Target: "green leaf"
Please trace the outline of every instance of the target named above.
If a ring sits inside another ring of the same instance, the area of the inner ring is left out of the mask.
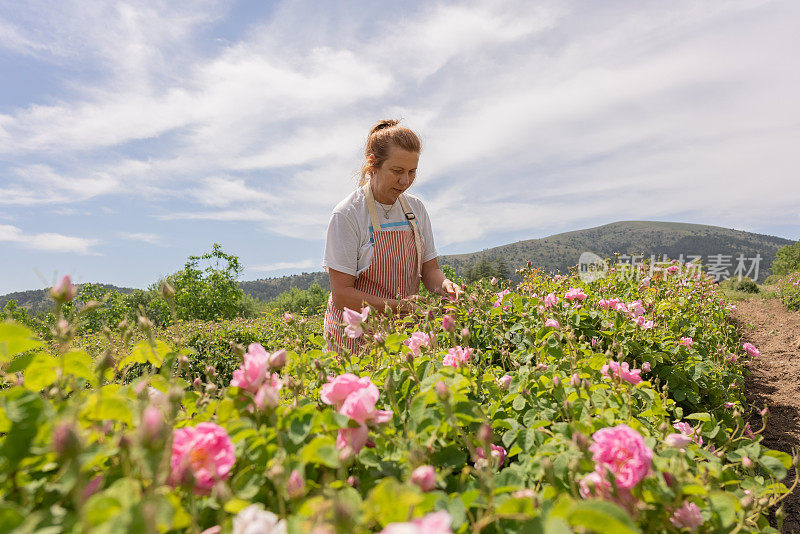
[[[0,532],[11,532],[16,528],[24,521],[25,517],[15,506],[10,503],[0,503]]]
[[[388,477],[383,479],[370,491],[367,499],[364,504],[368,515],[382,526],[395,522],[404,522],[411,514],[413,508],[422,502],[423,498],[415,489],[401,484],[393,478]]]
[[[787,475],[787,470],[780,458],[764,455],[759,459],[759,463],[777,480],[781,480]],[[791,457],[789,457],[790,461],[791,466]]]
[[[437,451],[433,456],[432,461],[435,466],[458,468],[462,467],[466,463],[467,456],[465,452],[455,445],[449,445]]]
[[[699,413],[693,413],[688,415],[684,417],[684,419],[704,421],[708,421],[712,420],[710,414],[703,412]]]
[[[32,391],[37,392],[50,385],[56,381],[57,375],[56,369],[60,366],[60,363],[55,357],[45,353],[36,353],[27,366],[24,373],[24,386]]]
[[[768,450],[763,453],[763,456],[772,457],[777,459],[780,461],[784,468],[788,469],[791,468],[792,462],[792,457],[787,453],[775,450]]]
[[[718,515],[721,523],[723,527],[729,527],[736,521],[736,513],[740,506],[738,499],[727,493],[716,491],[710,496],[710,500],[712,508]]]
[[[27,456],[34,438],[38,432],[39,422],[44,407],[44,403],[38,394],[26,390],[22,388],[14,388],[5,392],[0,398],[0,406],[4,409],[5,417],[12,423],[0,447],[0,456],[4,457],[13,465],[17,464],[21,459]]]
[[[106,522],[118,514],[122,507],[118,499],[112,496],[101,494],[94,494],[87,501],[84,508],[88,522],[94,527]]]
[[[602,524],[602,533],[613,534],[633,534],[641,532],[627,513],[617,505],[603,500],[587,500],[575,503],[570,509],[567,515],[567,520],[571,526],[581,526],[595,531]]]
[[[104,420],[109,419],[125,423],[132,428],[133,424],[133,416],[131,408],[127,399],[113,394],[109,392],[104,388],[101,393],[96,393],[91,396],[81,414],[85,417],[96,420]]]
[[[300,450],[300,458],[307,463],[314,463],[323,465],[328,467],[335,468],[339,466],[338,454],[334,439],[328,436],[318,436]]]
[[[292,418],[290,422],[288,432],[290,440],[295,444],[299,444],[304,441],[309,434],[312,424],[314,415],[313,411],[307,411],[304,413],[292,413]],[[314,406],[308,406],[313,410]]]
[[[90,355],[84,351],[80,350],[74,350],[64,354],[64,369],[65,373],[70,374],[78,378],[83,378],[91,383],[95,383],[95,376],[91,369],[92,360]]]
[[[42,342],[36,338],[34,334],[31,330],[24,326],[14,322],[8,321],[0,323],[0,363],[4,363],[8,361],[15,355],[43,346]]]

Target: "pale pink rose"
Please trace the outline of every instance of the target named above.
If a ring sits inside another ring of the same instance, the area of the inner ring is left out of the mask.
[[[262,504],[252,504],[239,512],[233,520],[232,529],[233,534],[287,534],[287,526],[286,521],[281,519],[273,513],[263,510]]]
[[[547,308],[554,306],[558,303],[559,299],[560,298],[555,295],[555,293],[550,293],[544,297],[544,307]]]
[[[243,389],[255,394],[260,386],[265,380],[267,372],[269,366],[268,361],[269,355],[259,343],[253,343],[248,346],[248,350],[244,357],[244,363],[239,366],[241,367],[233,372],[233,379],[229,385]]]
[[[498,299],[494,302],[493,307],[499,307],[502,305],[503,299],[506,295],[510,294],[510,290],[506,289],[496,294],[497,298]]]
[[[412,352],[414,356],[418,356],[422,347],[429,347],[431,340],[432,336],[424,332],[418,331],[412,334],[409,338],[403,341],[403,344],[409,347]]]
[[[753,463],[751,459],[749,457],[745,456],[744,456],[741,461],[744,468],[749,468],[751,467]]]
[[[641,372],[641,369],[630,369],[628,363],[626,362],[619,363],[615,361],[612,361],[605,365],[601,369],[601,373],[608,378],[618,377],[634,385],[640,383],[642,380],[640,376]]]
[[[530,488],[526,488],[524,489],[515,491],[512,496],[517,499],[534,498],[536,495],[536,491]]]
[[[632,312],[635,317],[639,317],[644,314],[645,310],[640,300],[636,300],[628,304],[628,309]]]
[[[760,352],[753,344],[749,343],[744,343],[743,346],[744,350],[746,350],[751,357],[756,357],[760,356]]]
[[[651,366],[650,362],[643,362],[641,366],[641,371],[644,372],[650,372],[651,370]]]
[[[293,469],[287,481],[287,492],[290,498],[300,498],[305,492],[305,480],[297,469]]]
[[[681,337],[678,343],[680,345],[682,345],[690,349],[693,345],[693,339],[690,337]]]
[[[621,302],[618,302],[615,306],[615,310],[621,313],[625,313],[625,314],[629,313],[629,310],[625,304]]]
[[[641,281],[640,286],[642,288],[649,288],[651,280],[650,277],[646,277]]]
[[[284,319],[287,324],[291,324],[293,323],[295,319],[294,317],[291,313],[287,312],[285,312],[284,315]]]
[[[574,300],[580,301],[584,300],[587,296],[583,291],[578,288],[570,288],[564,296],[565,300],[576,301]]]
[[[447,511],[439,511],[430,513],[423,517],[409,522],[399,523],[389,523],[379,534],[452,534],[451,523],[452,519]]]
[[[346,307],[343,308],[342,316],[343,320],[346,324],[345,333],[349,338],[354,339],[360,337],[363,333],[363,329],[360,325],[367,319],[370,312],[370,307],[366,306],[359,312]]]
[[[561,379],[560,376],[556,375],[552,377],[552,382],[555,387],[559,387],[561,383]]]
[[[669,521],[678,529],[687,528],[691,531],[696,531],[699,526],[703,524],[704,521],[702,515],[698,506],[690,501],[685,501],[682,506],[675,510]]]
[[[692,442],[691,437],[681,433],[672,433],[665,436],[664,442],[667,446],[676,448],[680,449],[684,449],[688,444]]]
[[[625,489],[630,489],[640,482],[650,471],[653,456],[653,452],[645,443],[641,435],[633,429],[624,424],[620,424],[616,426],[600,429],[593,434],[593,444],[588,448],[593,454],[593,460],[598,473],[611,472],[614,476],[618,487]]]
[[[375,405],[378,399],[377,388],[373,389],[369,388],[361,388],[349,394],[338,411],[359,423],[364,424],[368,421],[374,421],[378,423],[386,422],[392,419],[393,412],[384,410],[376,410]]]
[[[350,373],[346,373],[331,379],[328,383],[323,385],[320,390],[320,398],[325,403],[340,408],[350,394],[355,391],[361,389],[368,389],[371,395],[377,400],[379,396],[379,392],[377,388],[368,377],[364,377],[360,378]]]
[[[598,302],[598,306],[603,309],[607,309],[611,306],[609,306],[609,301],[605,299],[600,299]]]
[[[191,473],[194,480],[194,492],[203,495],[208,494],[217,481],[223,481],[227,479],[235,462],[235,448],[225,429],[215,423],[203,422],[194,427],[184,427],[176,429],[173,434],[172,452],[170,466],[170,480],[173,485],[179,485],[188,482],[187,473]]]
[[[270,354],[268,358],[268,366],[273,369],[280,369],[285,365],[287,357],[287,353],[285,349],[281,349],[277,351]]]
[[[581,382],[580,376],[576,373],[575,372],[572,376],[571,374],[570,385],[573,387],[577,388],[580,386]]]
[[[495,277],[492,277],[491,281],[490,279],[490,283],[493,285],[496,285],[498,281],[499,280]]]
[[[255,406],[260,410],[264,411],[267,407],[271,408],[275,408],[279,403],[280,398],[279,389],[274,387],[269,383],[265,383],[260,387],[255,396],[254,399]],[[248,407],[249,412],[254,412],[254,408],[252,405]]]
[[[560,328],[560,324],[557,320],[550,318],[551,319],[547,319],[544,325],[545,327],[549,327],[556,328],[556,329]]]
[[[698,431],[689,424],[685,422],[677,422],[672,425],[677,430],[682,434],[690,438],[695,441],[700,445],[704,444],[701,436]]]
[[[455,320],[453,316],[449,315],[444,315],[442,319],[442,328],[447,332],[453,332],[455,328]]]
[[[363,448],[367,441],[369,431],[366,426],[362,424],[357,427],[351,427],[339,429],[337,435],[336,445],[339,450],[349,447],[356,454]]]
[[[641,325],[642,329],[646,330],[651,329],[654,327],[654,322],[651,320],[647,320]]]
[[[411,481],[419,487],[423,491],[427,492],[433,490],[436,484],[436,475],[434,467],[430,465],[425,465],[418,467],[412,472]]]
[[[667,267],[666,271],[670,273],[674,273],[678,271],[679,269],[680,268],[676,265],[672,265],[668,267]]]
[[[498,379],[498,384],[504,389],[508,390],[512,381],[512,377],[510,375],[506,374]]]
[[[161,410],[153,405],[149,405],[144,410],[141,417],[141,431],[142,439],[145,444],[154,444],[163,440],[166,427],[163,414]]]
[[[732,402],[725,402],[724,405],[725,408],[730,409],[735,407],[735,404]]]
[[[584,499],[593,498],[607,498],[611,493],[611,483],[598,472],[594,470],[579,481],[579,493]]]
[[[467,364],[471,360],[473,353],[473,349],[470,347],[465,347],[457,346],[449,349],[448,353],[443,359],[443,365],[453,367],[460,367]]]

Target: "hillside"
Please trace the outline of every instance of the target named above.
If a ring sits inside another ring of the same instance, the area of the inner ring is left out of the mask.
[[[454,267],[459,273],[482,255],[493,261],[502,259],[511,267],[519,267],[529,260],[536,266],[551,272],[564,272],[576,265],[581,254],[587,251],[595,253],[604,258],[613,258],[615,253],[662,257],[691,259],[687,255],[700,255],[704,264],[709,263],[709,256],[719,254],[731,256],[732,272],[736,265],[736,258],[740,253],[749,259],[761,254],[758,279],[763,281],[770,273],[770,268],[779,247],[795,243],[788,239],[713,226],[683,223],[643,221],[621,221],[597,227],[563,233],[539,239],[526,240],[473,253],[445,256],[439,260]]]
[[[54,304],[49,294],[49,289],[37,289],[10,293],[0,296],[0,308],[3,308],[11,300],[15,300],[18,305],[23,308],[34,314],[45,312],[52,310]],[[129,293],[135,290],[132,288],[120,287],[110,284],[96,284],[110,291],[116,291],[122,293]],[[75,284],[79,289],[81,284]]]
[[[643,221],[621,221],[602,226],[563,233],[539,239],[525,240],[472,253],[441,256],[440,263],[452,266],[462,276],[467,268],[482,257],[490,261],[502,260],[513,270],[529,261],[548,272],[565,272],[576,265],[581,254],[588,251],[610,259],[617,252],[622,254],[677,258],[682,254],[688,260],[687,255],[699,255],[706,264],[710,255],[722,254],[731,256],[732,272],[736,265],[736,258],[740,253],[749,259],[761,254],[758,279],[762,282],[770,273],[770,268],[778,248],[795,243],[789,239],[714,226],[683,223]],[[295,287],[306,289],[316,282],[327,291],[330,283],[326,272],[320,271],[280,277],[238,282],[244,292],[263,301],[269,301],[281,293]],[[31,290],[0,296],[0,309],[12,298],[20,305],[34,312],[50,309],[52,304],[46,290]],[[104,284],[109,289],[128,293],[133,289]]]

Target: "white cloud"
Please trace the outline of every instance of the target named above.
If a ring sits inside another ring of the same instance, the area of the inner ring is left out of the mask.
[[[134,233],[120,232],[116,235],[123,239],[141,242],[153,245],[163,245],[163,236],[157,234],[149,233]]]
[[[295,262],[280,262],[258,266],[249,267],[246,269],[250,271],[265,272],[287,270],[294,270],[307,269],[315,266],[315,261],[309,259]]]
[[[0,225],[0,242],[14,243],[26,248],[48,252],[87,254],[96,254],[90,249],[99,242],[98,240],[64,235],[56,233],[27,234],[21,229],[17,227],[9,225]]]

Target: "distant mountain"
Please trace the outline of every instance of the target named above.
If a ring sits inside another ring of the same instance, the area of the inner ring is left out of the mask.
[[[0,308],[3,308],[11,300],[15,300],[18,306],[25,308],[29,312],[35,314],[52,310],[55,303],[50,296],[49,289],[38,289],[11,293],[0,296]],[[109,284],[96,284],[110,291],[116,291],[122,293],[129,293],[135,290],[132,288],[120,287]],[[79,290],[82,284],[76,284]]]
[[[758,279],[763,281],[768,275],[777,250],[783,246],[793,244],[792,240],[715,226],[683,223],[644,221],[621,221],[597,227],[558,234],[544,238],[521,241],[472,253],[440,257],[440,263],[452,265],[458,274],[464,272],[471,264],[482,256],[491,261],[502,260],[514,269],[520,267],[528,261],[546,271],[566,273],[570,267],[576,266],[582,253],[591,252],[603,258],[614,258],[614,253],[662,258],[691,260],[690,256],[700,256],[703,264],[708,265],[718,259],[732,263],[728,271],[733,275],[740,253],[747,259],[760,255]],[[752,261],[745,261],[745,267],[752,267]],[[720,254],[723,258],[713,258]]]
[[[644,221],[621,221],[597,227],[563,233],[539,239],[526,240],[466,254],[440,256],[440,264],[452,266],[462,277],[470,267],[482,259],[494,262],[501,261],[512,269],[521,267],[528,261],[545,271],[566,273],[570,267],[576,266],[582,253],[591,252],[603,258],[613,258],[615,253],[661,258],[665,256],[671,259],[683,257],[687,261],[693,256],[700,256],[704,265],[709,265],[712,255],[724,255],[721,259],[730,261],[730,275],[735,270],[739,254],[748,259],[761,255],[758,278],[761,282],[771,273],[770,269],[777,250],[783,246],[793,244],[792,240],[779,237],[736,230],[715,226],[683,223]],[[306,289],[316,282],[326,290],[330,289],[327,273],[320,271],[280,277],[238,282],[244,292],[261,300],[268,301],[293,287]],[[48,310],[53,306],[47,290],[31,290],[0,296],[0,308],[11,299],[34,313]],[[110,290],[130,292],[134,289],[101,284]],[[748,260],[745,267],[752,267]]]

